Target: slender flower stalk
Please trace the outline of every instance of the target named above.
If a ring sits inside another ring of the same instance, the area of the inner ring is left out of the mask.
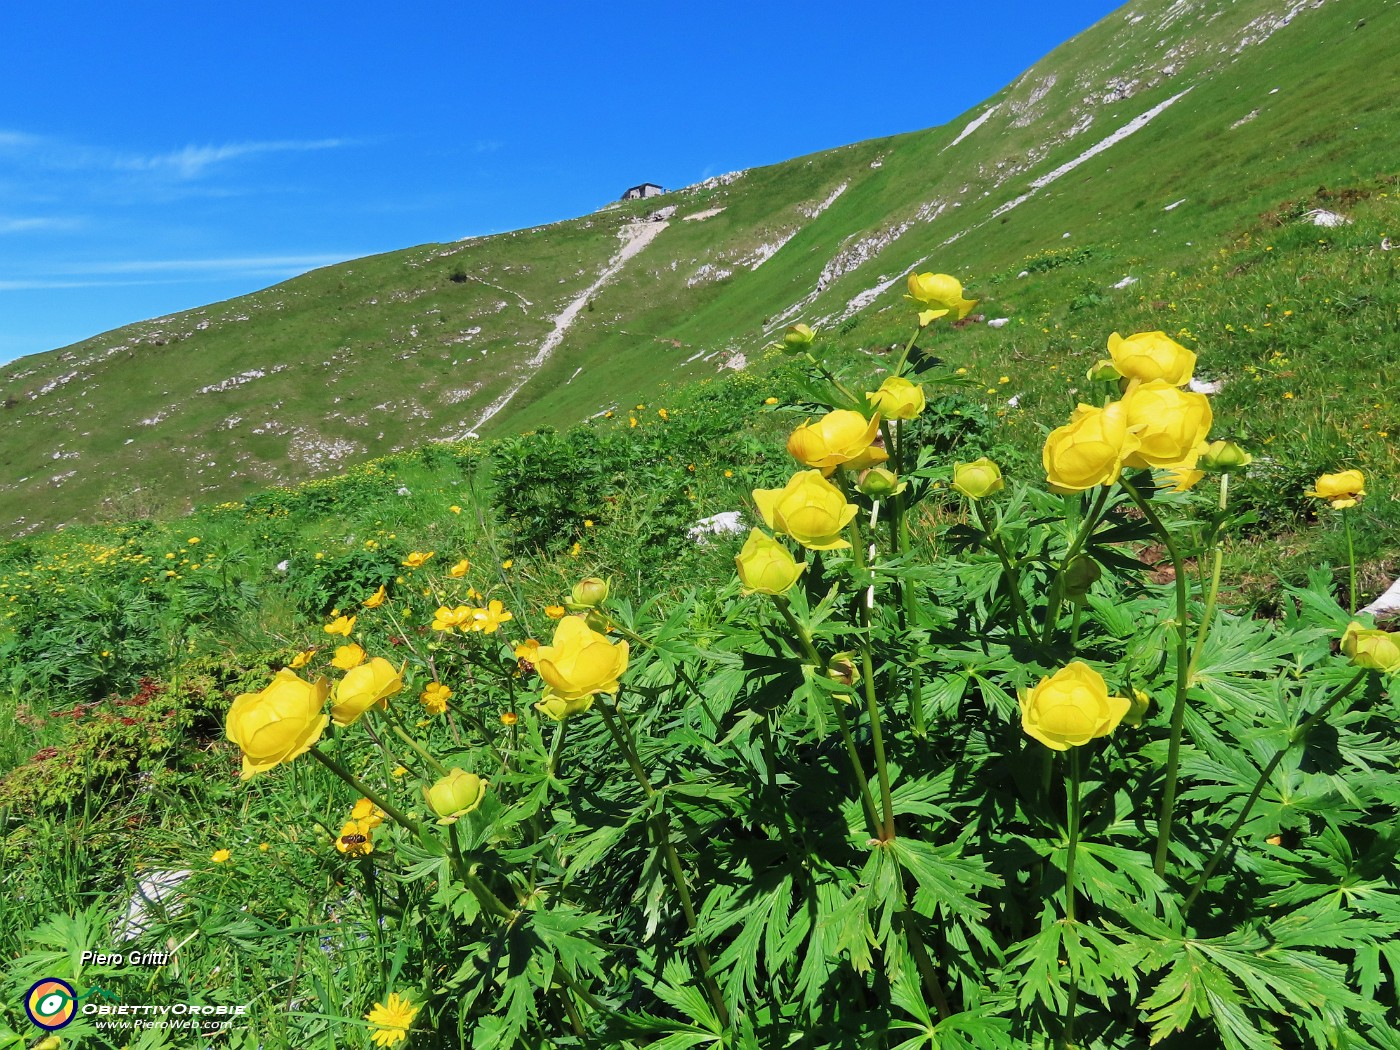
[[[1363,669],[1338,691],[1311,716],[1290,733],[1287,745],[1276,753],[1260,774],[1241,811],[1198,878],[1191,892],[1184,901],[1181,910],[1184,919],[1228,851],[1234,839],[1247,820],[1262,791],[1285,756],[1297,745],[1305,742],[1309,731],[1341,701],[1349,695],[1370,673]]]
[[[1080,834],[1081,814],[1081,767],[1078,747],[1070,747],[1068,756],[1070,779],[1070,787],[1068,801],[1068,839],[1065,874],[1065,916],[1068,923],[1075,923],[1075,863]],[[1074,1047],[1074,1030],[1078,989],[1077,982],[1071,972],[1068,1003],[1061,1045],[1067,1047]]]
[[[1223,548],[1217,531],[1213,544],[1213,563],[1206,603],[1193,648],[1187,674],[1188,685],[1193,681],[1212,621],[1217,601],[1223,562]],[[1230,474],[1221,474],[1220,490],[1218,506],[1222,512],[1227,508]]]
[[[833,708],[867,817],[872,834],[878,837],[880,833],[881,823],[865,772],[855,744],[849,722],[842,707],[842,703],[834,694],[831,698]],[[810,635],[795,618],[787,598],[781,595],[774,597],[774,601],[787,622],[809,662],[819,671],[824,664],[814,646]]]
[[[1051,595],[1041,636],[1041,646],[1047,645],[1052,641],[1064,595],[1064,575],[1073,560],[1101,521],[1110,490],[1110,486],[1100,486],[1089,509],[1062,560],[1051,587]]]
[[[730,1025],[730,1016],[722,994],[712,974],[712,966],[708,951],[699,937],[697,916],[679,856],[670,837],[669,819],[664,811],[656,811],[651,820],[653,831],[666,858],[669,871],[693,944],[706,992],[723,1027],[727,1029]],[[624,756],[648,802],[654,798],[655,791],[641,763],[630,733],[624,725],[619,726],[613,706],[601,693],[596,702],[610,734]]]
[[[1018,629],[1024,631],[1027,640],[1034,642],[1035,638],[1029,614],[1024,605],[1020,591],[1018,575],[998,531],[992,528],[987,515],[979,500],[969,499],[975,516],[989,543],[1001,563],[1015,618]]]
[[[336,760],[323,752],[318,747],[313,747],[307,753],[343,781],[369,800],[389,817],[407,830],[416,835],[421,831],[421,826],[390,803],[380,794],[366,785]]]
[[[884,841],[891,841],[895,836],[893,804],[878,701],[876,695],[870,639],[871,607],[868,591],[865,600],[860,600],[862,634],[860,645],[867,709],[870,720],[871,733],[877,776],[880,788],[883,817],[880,838]],[[853,559],[858,575],[867,569],[864,543],[857,517],[848,526],[851,536]]]
[[[1166,778],[1159,815],[1158,837],[1154,854],[1154,871],[1159,876],[1164,875],[1172,827],[1180,757],[1180,748],[1184,727],[1186,693],[1190,671],[1188,603],[1188,582],[1183,558],[1174,539],[1152,507],[1132,485],[1124,479],[1122,484],[1158,534],[1167,548],[1174,567],[1176,601],[1177,671],[1174,700],[1171,715]]]
[[[1342,510],[1343,520],[1348,552],[1349,572],[1349,602],[1348,611],[1354,615],[1357,608],[1357,582],[1356,561],[1353,540],[1350,508]]]
[[[923,740],[927,736],[925,711],[923,706],[921,669],[917,661],[911,660],[906,663],[909,674],[908,700],[915,736]],[[890,531],[891,547],[902,556],[908,554],[910,547],[908,512],[903,491],[896,491],[893,497],[894,512],[890,519]],[[896,577],[898,624],[901,637],[905,638],[916,617],[916,603],[913,585],[902,577]],[[892,450],[894,472],[897,478],[903,479],[905,466],[903,420],[895,419],[892,426],[882,422],[881,427],[886,439],[886,443]]]
[[[390,710],[386,710],[384,714],[392,731],[399,737],[431,768],[440,776],[448,776],[451,771],[420,745],[406,730],[402,725],[397,715]]]

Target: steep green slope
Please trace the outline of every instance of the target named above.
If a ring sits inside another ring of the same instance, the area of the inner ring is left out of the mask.
[[[840,324],[853,341],[885,341],[895,328],[880,312],[899,302],[901,277],[916,265],[964,275],[989,316],[1017,316],[1017,285],[978,285],[1037,252],[1069,246],[1091,249],[1082,279],[1104,287],[1132,275],[1130,259],[1168,266],[1287,198],[1327,185],[1370,181],[1393,166],[1400,74],[1392,55],[1400,14],[1391,0],[1139,0],[1056,50],[993,98],[944,127],[833,149],[546,227],[444,245],[429,245],[326,268],[247,297],[132,326],[0,369],[1,534],[91,517],[105,499],[169,509],[341,469],[350,462],[427,441],[569,422],[654,394],[659,386],[740,365],[788,322]]]

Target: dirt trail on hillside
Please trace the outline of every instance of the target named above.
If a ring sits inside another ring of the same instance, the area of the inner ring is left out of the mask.
[[[620,271],[625,264],[648,246],[669,224],[664,221],[629,223],[618,230],[621,246],[592,284],[571,301],[553,320],[553,328],[534,355],[525,364],[524,374],[509,387],[506,392],[490,404],[462,437],[475,437],[479,428],[500,412],[538,371],[562,342],[567,332],[592,297]]]

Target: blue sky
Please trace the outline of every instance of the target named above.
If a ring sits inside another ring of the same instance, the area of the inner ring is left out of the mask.
[[[844,143],[948,122],[1003,86],[1038,58],[1119,5],[1088,0],[991,0],[975,5],[710,0],[705,4],[535,3],[326,3],[55,0],[0,8],[0,361],[61,346],[123,324],[239,295],[326,263],[407,246],[523,227],[590,212],[641,180],[678,188],[717,173],[778,161]]]

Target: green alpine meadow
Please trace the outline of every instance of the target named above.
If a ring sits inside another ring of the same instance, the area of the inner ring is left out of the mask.
[[[547,226],[370,256],[0,367],[0,1049],[580,1048],[890,1050],[1400,1050],[1400,364],[1399,6],[1387,0],[1133,0],[949,124],[742,170]]]

